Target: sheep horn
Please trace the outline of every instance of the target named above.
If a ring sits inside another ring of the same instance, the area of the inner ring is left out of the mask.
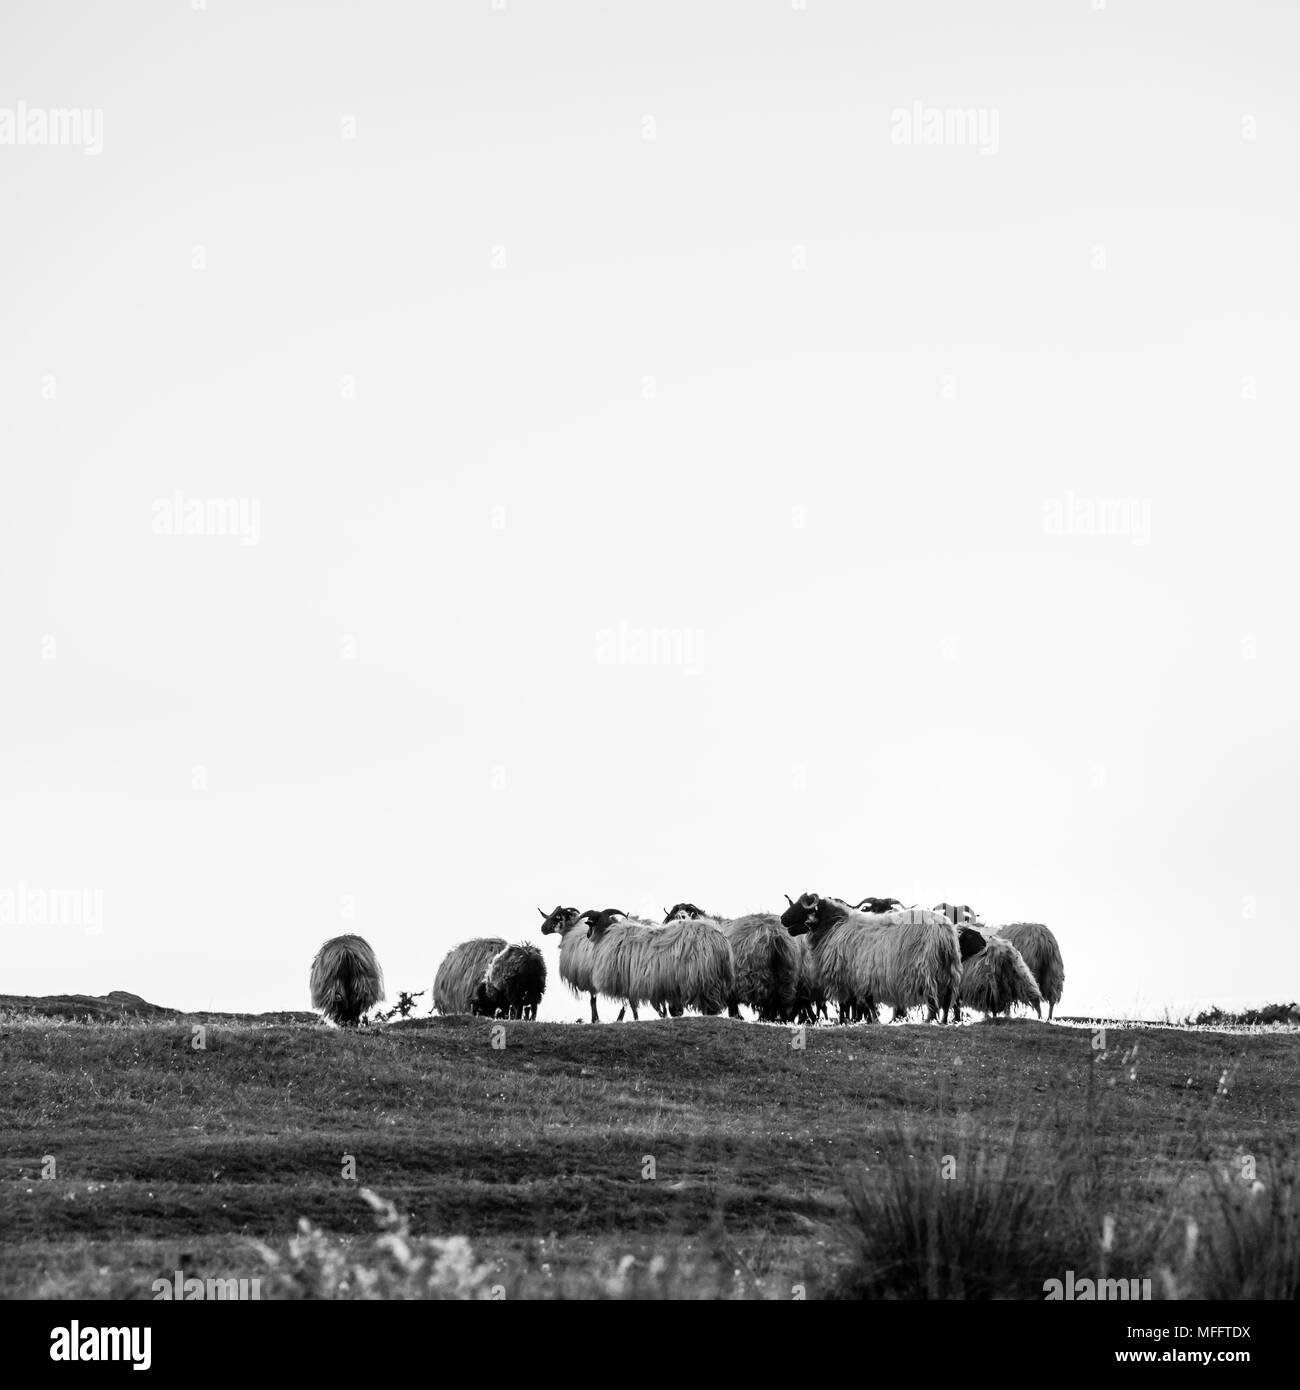
[[[795,906],[794,902],[788,894],[784,894],[787,900],[791,907]]]
[[[547,913],[542,910],[543,909],[538,908],[539,914],[545,919],[548,915]]]

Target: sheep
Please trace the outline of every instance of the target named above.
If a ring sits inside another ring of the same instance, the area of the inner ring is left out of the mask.
[[[1009,941],[1017,948],[1035,979],[1043,998],[1049,1005],[1048,1020],[1053,1019],[1055,1003],[1060,1001],[1065,979],[1063,961],[1058,941],[1053,932],[1043,924],[1019,922],[998,926],[993,933]],[[1036,1013],[1041,1020],[1041,1004],[1035,1004]]]
[[[505,938],[473,938],[454,947],[443,960],[437,971],[433,986],[433,1004],[440,1015],[469,1014],[474,993],[492,959],[508,945]]]
[[[807,934],[794,938],[798,953],[798,970],[795,1001],[792,1010],[792,1021],[803,1023],[816,1023],[819,1017],[824,1021],[827,1017],[827,1000],[825,990],[820,986]]]
[[[987,937],[974,927],[963,924],[957,926],[962,971],[961,978],[955,988],[951,983],[947,995],[941,1000],[930,1000],[929,1005],[928,1020],[933,1021],[942,1005],[945,1018],[950,1005],[954,1009],[954,1022],[961,1022],[961,1001],[960,984],[964,982],[970,961],[986,950]]]
[[[358,1024],[362,1015],[385,998],[382,972],[373,949],[362,937],[350,934],[329,939],[322,946],[313,960],[310,975],[311,1004],[337,1025],[350,1027]]]
[[[797,947],[775,914],[751,914],[731,919],[717,918],[690,903],[680,903],[666,913],[665,924],[686,920],[707,921],[719,929],[730,947],[733,961],[734,989],[728,1000],[729,1017],[740,1018],[739,1005],[744,1004],[754,1009],[762,1021],[789,1021],[793,1016],[798,986],[799,960]]]
[[[985,946],[964,965],[958,989],[959,1002],[994,1016],[1003,1011],[1009,1015],[1013,1004],[1024,1003],[1039,1007],[1042,997],[1037,983],[1018,949],[1007,939],[995,933],[983,934]]]
[[[595,944],[590,940],[586,928],[578,929],[581,916],[576,908],[565,908],[558,905],[551,914],[542,913],[544,920],[541,928],[542,934],[560,934],[559,966],[561,978],[575,995],[590,994],[591,1023],[600,1022],[597,1007],[597,991],[593,978],[595,959]],[[629,1004],[626,1000],[618,1016],[618,1022],[623,1019]],[[632,1004],[633,1017],[637,1017],[636,1006]]]
[[[730,945],[716,925],[706,919],[680,919],[663,926],[628,918],[613,908],[590,915],[589,935],[596,944],[596,963],[592,976],[599,992],[626,997],[631,1001],[645,1000],[677,1017],[689,1006],[705,1014],[718,1014],[726,1008],[735,988],[734,969]]]
[[[808,933],[818,977],[828,996],[873,1022],[880,1004],[892,1004],[897,1011],[932,1002],[943,1006],[943,1023],[947,1022],[948,1007],[961,976],[961,952],[956,927],[938,914],[906,912],[883,915],[857,913],[837,902],[806,892],[780,918],[792,936]]]
[[[649,1002],[647,995],[638,993],[642,978],[639,963],[643,932],[654,925],[641,920],[629,918],[618,909],[606,909],[600,912],[590,908],[577,918],[575,925],[586,927],[584,932],[591,954],[591,979],[593,990],[609,997],[626,999],[635,1020],[639,1018],[637,1005]],[[623,1019],[625,1013],[619,1012],[618,1021]]]
[[[492,958],[475,988],[471,1001],[471,1013],[492,1018],[503,1014],[506,1018],[534,1019],[546,985],[546,965],[540,949],[530,942],[506,947]]]
[[[867,897],[851,907],[853,911],[866,912],[876,914],[884,914],[903,907],[901,901],[895,898]]]
[[[543,920],[541,931],[543,935],[556,934],[560,935],[560,950],[559,965],[561,978],[573,993],[580,998],[584,992],[590,995],[591,1023],[598,1023],[597,996],[591,981],[592,957],[591,945],[584,931],[574,931],[579,916],[578,909],[558,906],[549,914],[538,908]]]

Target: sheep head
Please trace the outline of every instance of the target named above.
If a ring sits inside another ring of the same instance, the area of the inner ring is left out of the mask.
[[[664,919],[665,923],[677,920],[702,918],[709,915],[693,903],[682,902],[667,910]]]
[[[620,909],[612,908],[607,908],[600,911],[588,909],[577,918],[578,923],[586,919],[589,923],[587,933],[588,938],[592,940],[598,940],[607,932],[615,917],[627,918],[627,914]]]
[[[987,940],[984,935],[972,927],[965,925],[958,927],[958,934],[962,961],[964,962],[981,953],[987,947]]]
[[[879,914],[888,913],[903,907],[900,900],[890,897],[866,897],[854,906],[853,910]]]
[[[579,918],[577,908],[557,906],[550,914],[542,913],[544,919],[541,928],[542,934],[564,933],[568,928],[576,924]]]
[[[475,1016],[495,1017],[500,1008],[504,1007],[503,998],[498,990],[496,990],[485,981],[479,981],[470,1002],[470,1013]]]
[[[803,893],[797,902],[785,895],[790,906],[780,915],[782,923],[792,936],[802,935],[816,925],[822,901],[816,893]]]

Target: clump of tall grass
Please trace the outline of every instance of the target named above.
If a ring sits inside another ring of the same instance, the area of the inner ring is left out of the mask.
[[[1146,1172],[1107,1150],[1106,1135],[1141,1121],[1138,1097],[1124,1101],[1123,1078],[1131,1085],[1139,1076],[1137,1046],[1116,1056],[1103,1051],[1090,1056],[1081,1114],[1056,1113],[1055,1123],[1029,1132],[1017,1126],[1004,1143],[967,1141],[947,1146],[937,1138],[897,1130],[882,1146],[881,1161],[849,1177],[850,1216],[843,1230],[851,1257],[829,1290],[830,1297],[933,1299],[1043,1298],[1046,1281],[1063,1279],[1068,1270],[1078,1279],[1150,1280],[1150,1297],[1172,1299],[1294,1299],[1300,1295],[1300,1141],[1281,1142],[1235,1177],[1205,1140],[1206,1123],[1228,1097],[1235,1068],[1225,1068],[1208,1103],[1190,1099],[1179,1140],[1150,1157]],[[937,1127],[945,1125],[941,1092]],[[1158,1167],[1159,1187],[1148,1183]]]
[[[1181,1259],[1168,1262],[1160,1268],[1161,1293],[1168,1298],[1194,1298],[1216,1300],[1295,1300],[1300,1297],[1300,1162],[1296,1150],[1262,1169],[1263,1176],[1248,1183],[1221,1170],[1210,1168],[1211,1196],[1202,1220],[1187,1219]]]
[[[255,1246],[270,1271],[266,1297],[288,1299],[372,1300],[391,1299],[471,1300],[493,1298],[492,1266],[477,1263],[466,1237],[412,1237],[408,1218],[399,1214],[394,1204],[363,1188],[360,1194],[375,1213],[378,1233],[366,1239],[342,1239],[328,1235],[301,1217],[297,1235],[290,1237],[283,1253],[256,1241]]]
[[[1073,1218],[1064,1213],[1071,1196],[1068,1179],[1044,1171],[1034,1146],[1018,1128],[1000,1155],[962,1145],[949,1154],[932,1141],[919,1142],[898,1131],[882,1152],[883,1162],[853,1175],[848,1181],[850,1262],[827,1292],[833,1298],[958,1299],[1041,1298],[1044,1282],[1070,1267],[1077,1250]]]

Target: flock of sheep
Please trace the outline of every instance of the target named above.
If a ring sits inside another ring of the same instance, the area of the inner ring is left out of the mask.
[[[1062,956],[1054,933],[1042,924],[1021,922],[990,928],[979,922],[972,908],[944,903],[931,910],[904,908],[896,899],[866,898],[857,903],[805,892],[779,915],[763,913],[721,919],[690,903],[678,903],[659,924],[612,909],[579,911],[562,905],[542,914],[541,934],[559,936],[559,976],[577,997],[589,996],[592,1023],[598,1022],[598,996],[621,1004],[618,1020],[648,1004],[659,1015],[739,1013],[747,1005],[765,1022],[816,1023],[835,1005],[840,1023],[877,1022],[880,1006],[891,1006],[895,1020],[922,1006],[929,1020],[960,1021],[962,1005],[995,1016],[1019,1004],[1031,1005],[1041,1019],[1044,1000],[1051,1019],[1065,983]],[[538,946],[491,937],[468,940],[449,951],[434,979],[433,1004],[438,1013],[534,1019],[546,986],[547,966]],[[382,974],[371,946],[357,935],[327,940],[312,963],[312,1004],[336,1024],[351,1026],[384,997]]]

